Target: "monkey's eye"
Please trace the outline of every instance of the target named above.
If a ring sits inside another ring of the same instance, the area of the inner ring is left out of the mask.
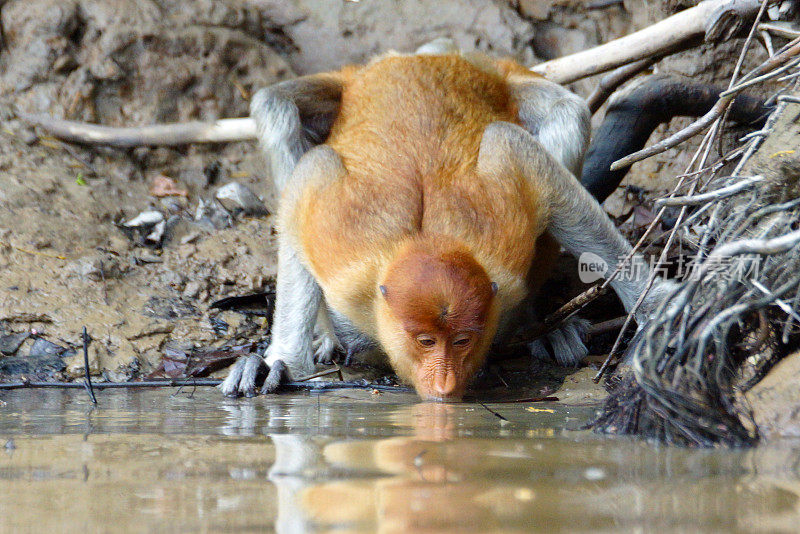
[[[459,337],[453,340],[452,344],[455,346],[462,347],[467,346],[470,342],[470,338],[466,336],[462,336],[464,337]]]
[[[435,344],[435,340],[427,336],[418,336],[417,339],[418,343],[419,343],[423,346],[427,347],[431,347]]]

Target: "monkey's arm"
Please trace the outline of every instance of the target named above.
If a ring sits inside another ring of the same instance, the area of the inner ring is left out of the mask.
[[[631,246],[618,231],[597,202],[562,164],[548,152],[542,144],[528,132],[519,126],[503,122],[496,122],[489,125],[483,135],[479,157],[479,171],[488,173],[519,174],[531,180],[539,195],[544,201],[547,212],[547,231],[570,253],[577,257],[584,253],[596,254],[608,267],[606,273],[612,273],[631,250]],[[634,255],[630,262],[611,283],[627,311],[631,310],[647,285],[650,269],[645,259],[639,255]],[[647,319],[671,285],[660,280],[651,290],[636,314],[637,321],[641,324]]]
[[[292,210],[308,180],[316,175],[317,167],[313,157],[307,163],[295,168],[303,155],[313,146],[324,141],[328,135],[339,108],[342,88],[341,78],[336,72],[305,77],[280,83],[258,91],[251,102],[251,115],[255,121],[258,138],[271,166],[273,180],[281,198],[279,211],[283,214]],[[276,304],[272,326],[272,339],[264,360],[271,369],[263,388],[269,392],[276,390],[283,376],[283,363],[292,375],[307,374],[313,371],[314,364],[312,346],[314,326],[321,300],[321,290],[298,256],[298,248],[284,226],[279,230],[278,267],[276,290]],[[221,387],[225,396],[253,395],[264,364],[260,359],[246,357],[233,368]]]

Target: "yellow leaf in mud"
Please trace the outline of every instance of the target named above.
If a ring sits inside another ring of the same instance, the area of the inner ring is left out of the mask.
[[[534,413],[555,413],[555,410],[547,408],[543,408],[527,407],[526,410],[527,411]]]
[[[790,155],[795,153],[795,150],[784,150],[773,153],[768,157],[771,159],[779,156]]]
[[[76,179],[75,183],[80,186],[84,186],[88,185],[84,178],[82,173],[79,173]]]

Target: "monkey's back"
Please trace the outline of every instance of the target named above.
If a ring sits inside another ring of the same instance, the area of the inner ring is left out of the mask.
[[[323,186],[304,191],[306,216],[301,236],[305,254],[324,288],[328,279],[370,280],[369,286],[352,290],[372,294],[375,274],[365,276],[364,270],[377,269],[403,239],[423,233],[448,235],[469,244],[475,256],[493,276],[502,280],[524,278],[530,264],[535,239],[540,233],[542,214],[537,210],[536,191],[523,176],[497,176],[477,171],[478,156],[484,129],[494,121],[517,122],[517,106],[509,92],[502,70],[495,62],[480,66],[459,56],[388,56],[361,68],[344,71],[345,80],[340,111],[327,142],[341,157],[347,170],[346,176]],[[491,272],[495,266],[502,266],[503,272]]]

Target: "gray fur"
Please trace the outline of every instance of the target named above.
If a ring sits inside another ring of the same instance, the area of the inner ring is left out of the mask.
[[[459,48],[451,38],[444,37],[440,37],[422,45],[415,51],[415,55],[433,55],[456,54],[460,52]]]
[[[512,93],[519,107],[519,118],[524,128],[534,136],[548,152],[575,176],[580,176],[585,152],[589,144],[591,115],[585,101],[564,87],[543,79],[533,79],[525,82],[515,82],[511,84]]]
[[[283,361],[277,359],[270,368],[261,390],[261,394],[268,394],[275,393],[286,376],[287,370],[286,366]]]

